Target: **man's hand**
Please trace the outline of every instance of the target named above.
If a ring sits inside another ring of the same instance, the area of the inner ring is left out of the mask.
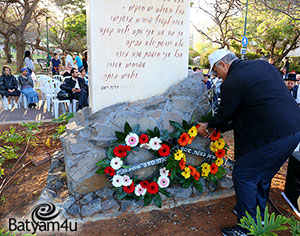
[[[207,138],[210,138],[211,135],[214,130],[215,129],[209,128],[211,129],[207,129],[207,123],[200,123],[200,121],[197,125],[198,134]]]
[[[208,132],[206,128],[206,124],[202,123],[198,123],[197,126],[198,134],[202,136],[205,136]]]
[[[77,88],[72,88],[72,92],[80,92],[82,90],[80,88],[76,89]]]

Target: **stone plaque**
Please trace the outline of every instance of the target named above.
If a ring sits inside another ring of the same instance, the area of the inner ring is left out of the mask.
[[[122,102],[131,102],[152,97],[164,93],[170,86],[179,82],[187,76],[188,58],[189,20],[189,1],[183,0],[157,0],[153,1],[135,0],[88,0],[88,39],[90,103],[93,113],[105,107]]]

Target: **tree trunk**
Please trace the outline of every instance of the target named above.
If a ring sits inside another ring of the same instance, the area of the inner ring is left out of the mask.
[[[20,72],[22,67],[23,67],[23,61],[25,49],[26,43],[24,39],[24,37],[22,33],[18,32],[17,34],[16,32],[16,50],[17,68],[17,72]]]
[[[6,37],[4,41],[4,48],[3,48],[6,58],[6,63],[12,63],[10,52],[10,41],[9,37]]]

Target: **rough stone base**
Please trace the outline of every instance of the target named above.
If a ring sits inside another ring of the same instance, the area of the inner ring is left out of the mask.
[[[159,210],[170,209],[181,205],[214,200],[229,197],[235,194],[230,176],[221,180],[220,183],[221,188],[216,190],[214,186],[208,185],[203,181],[203,193],[200,193],[195,189],[191,187],[187,188],[183,188],[175,185],[165,189],[173,195],[170,199],[161,194],[163,207],[159,208],[152,204],[143,207],[143,201],[123,200],[118,200],[114,198],[112,189],[108,187],[86,194],[80,194],[70,195],[65,198],[59,198],[57,193],[60,192],[61,188],[66,188],[65,183],[61,176],[64,171],[63,152],[58,152],[53,155],[46,186],[43,190],[38,203],[51,202],[61,209],[61,216],[78,222],[84,223],[90,221],[104,220],[114,218],[121,215],[132,214],[137,214],[154,210]],[[232,173],[228,167],[228,173]]]

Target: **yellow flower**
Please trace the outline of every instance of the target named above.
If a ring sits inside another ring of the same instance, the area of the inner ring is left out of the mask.
[[[186,161],[186,157],[184,152],[182,150],[178,150],[174,155],[174,159],[178,161],[180,161],[183,157],[185,162]]]
[[[201,176],[203,177],[207,177],[209,173],[209,172],[202,171]]]
[[[215,142],[212,142],[210,145],[210,150],[215,153],[216,151],[217,153],[218,149],[215,144]]]
[[[182,177],[183,175],[185,179],[186,179],[190,178],[191,174],[191,172],[189,168],[187,167],[183,170],[185,171],[181,173],[182,175]]]
[[[193,127],[189,129],[188,133],[190,137],[196,137],[198,132],[196,127],[194,125]]]
[[[215,162],[217,166],[219,166],[223,165],[223,161],[224,163],[223,158],[217,158],[217,160]]]
[[[49,147],[51,146],[51,140],[52,139],[48,138],[45,143],[46,146]]]
[[[202,172],[208,172],[209,174],[210,170],[210,165],[208,163],[204,163],[200,166],[202,167]]]
[[[216,140],[214,143],[217,149],[223,149],[225,145],[225,143],[224,139],[220,138],[221,139]]]

